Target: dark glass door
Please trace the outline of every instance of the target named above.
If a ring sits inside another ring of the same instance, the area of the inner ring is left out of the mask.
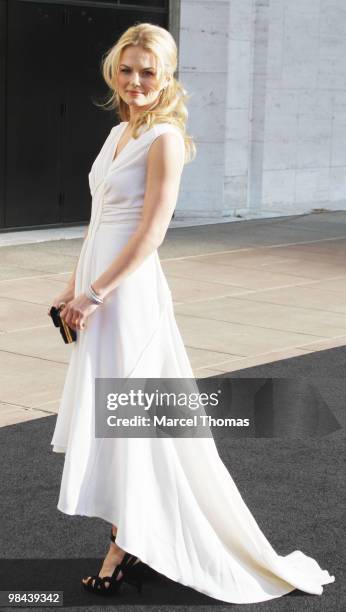
[[[87,174],[111,127],[118,122],[113,111],[104,111],[93,103],[104,101],[108,91],[101,74],[100,65],[102,57],[127,27],[137,21],[146,21],[167,27],[167,11],[107,8],[97,3],[75,4],[11,0],[8,5],[8,52],[5,227],[14,228],[71,224],[89,221],[91,201]]]
[[[55,223],[61,216],[58,197],[60,186],[61,133],[60,106],[62,91],[63,65],[60,54],[56,50],[56,41],[60,41],[62,28],[61,19],[61,10],[58,6],[23,3],[13,1],[8,4],[9,33],[8,40],[7,116],[6,184],[7,188],[5,223],[7,227]]]

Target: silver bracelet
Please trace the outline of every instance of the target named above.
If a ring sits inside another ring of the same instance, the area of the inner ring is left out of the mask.
[[[104,299],[93,290],[91,283],[88,288],[85,293],[86,293],[87,297],[89,297],[93,302],[94,303],[99,304],[103,304]]]

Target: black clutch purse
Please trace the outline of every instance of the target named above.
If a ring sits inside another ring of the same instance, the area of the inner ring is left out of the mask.
[[[49,313],[52,319],[53,323],[55,327],[59,327],[61,334],[65,343],[71,343],[75,341],[77,336],[76,331],[69,327],[65,322],[60,316],[60,310],[62,310],[64,306],[61,306],[58,310],[56,307],[52,306]]]

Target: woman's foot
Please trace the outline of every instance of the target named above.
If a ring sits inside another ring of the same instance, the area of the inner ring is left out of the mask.
[[[101,578],[105,576],[112,576],[116,566],[120,564],[126,552],[111,541],[109,549],[105,558],[101,569],[98,575]],[[82,579],[82,583],[86,584],[91,577],[89,576]],[[117,577],[117,580],[122,577],[122,571],[120,571]],[[95,584],[95,578],[92,582],[92,586]]]

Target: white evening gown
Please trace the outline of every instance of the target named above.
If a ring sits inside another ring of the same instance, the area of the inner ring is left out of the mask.
[[[52,441],[53,451],[66,453],[57,508],[67,514],[102,518],[118,527],[117,540],[118,545],[167,577],[207,595],[226,602],[251,603],[277,598],[297,588],[311,594],[322,594],[324,584],[333,582],[334,578],[313,559],[297,550],[284,557],[276,553],[256,523],[219,455],[213,438],[94,438],[93,415],[94,377],[125,378],[193,378],[193,372],[174,315],[171,294],[156,250],[109,295],[105,302],[89,318],[85,329],[77,333],[77,341],[73,344],[59,411]],[[115,148],[128,122],[122,122],[111,130],[91,169],[89,181],[92,198],[91,223],[77,265],[75,295],[79,294],[107,268],[126,243],[139,222],[144,197],[147,153],[151,144],[163,132],[174,132],[184,147],[183,140],[177,128],[168,123],[156,125],[128,143],[113,161]]]

